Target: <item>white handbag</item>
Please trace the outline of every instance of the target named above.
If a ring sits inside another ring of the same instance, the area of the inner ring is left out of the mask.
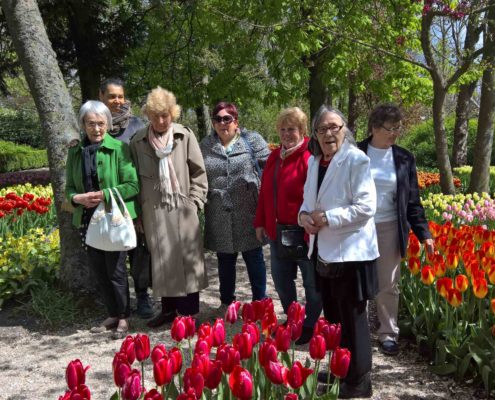
[[[110,202],[111,209],[107,212],[104,201],[100,202],[93,214],[90,221],[86,235],[86,244],[94,248],[106,251],[126,251],[135,248],[137,244],[136,235],[133,222],[119,191],[115,188],[109,190]],[[117,195],[118,199],[123,211],[123,214],[113,194],[113,190]]]

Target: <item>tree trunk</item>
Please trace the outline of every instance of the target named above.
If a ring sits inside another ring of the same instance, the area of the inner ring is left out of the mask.
[[[435,144],[437,160],[437,164],[440,172],[440,183],[441,189],[444,194],[455,194],[455,188],[453,182],[453,178],[450,161],[448,154],[448,146],[444,122],[444,104],[446,95],[446,91],[441,84],[434,82],[433,105],[433,122],[435,138]]]
[[[452,163],[454,167],[459,167],[465,165],[467,162],[468,125],[469,121],[469,109],[470,101],[477,83],[477,81],[472,82],[467,84],[461,85],[457,99],[456,112],[456,117],[454,131],[452,154]]]
[[[197,130],[198,140],[200,141],[211,132],[212,126],[211,121],[209,115],[209,107],[205,103],[200,106],[195,108],[196,118],[197,116],[197,120],[198,132]]]
[[[66,87],[53,50],[47,36],[36,0],[2,0],[1,3],[8,22],[9,30],[28,84],[36,105],[47,147],[51,181],[54,193],[56,210],[60,233],[61,259],[61,279],[72,289],[90,288],[94,286],[90,282],[86,260],[86,256],[80,244],[80,238],[78,232],[72,227],[71,220],[72,215],[63,210],[65,182],[65,168],[67,153],[67,145],[72,139],[79,138],[76,120],[72,107],[70,96]]]
[[[493,126],[495,110],[495,79],[493,66],[495,62],[495,0],[489,1],[489,9],[487,17],[488,22],[484,32],[484,37],[483,64],[487,66],[482,76],[481,87],[480,105],[476,140],[473,153],[473,166],[468,192],[489,192],[490,166],[493,138]]]
[[[323,82],[322,76],[324,72],[324,65],[317,57],[309,67],[309,71],[310,75],[309,79],[308,96],[309,101],[310,105],[310,119],[312,119],[315,114],[322,104],[327,104],[329,99],[328,94],[328,88]]]
[[[358,117],[358,98],[356,94],[354,84],[355,80],[355,76],[353,74],[349,74],[349,79],[348,102],[348,127],[352,132],[355,137],[356,131],[356,124]]]

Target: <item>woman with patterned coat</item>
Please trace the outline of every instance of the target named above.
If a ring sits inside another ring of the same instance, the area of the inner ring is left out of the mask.
[[[259,133],[239,129],[237,108],[233,103],[220,102],[213,110],[213,121],[214,131],[203,140],[200,145],[204,160],[208,178],[208,199],[205,208],[205,248],[217,252],[221,307],[230,304],[235,298],[236,263],[238,252],[241,252],[246,264],[251,285],[253,301],[264,298],[266,289],[266,271],[261,242],[257,240],[253,223],[256,211],[261,171],[270,152],[265,141]]]

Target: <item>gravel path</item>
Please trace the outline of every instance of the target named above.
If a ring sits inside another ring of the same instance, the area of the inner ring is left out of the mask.
[[[120,346],[120,341],[113,341],[108,333],[95,335],[88,332],[89,327],[98,320],[60,330],[48,332],[35,328],[36,324],[32,321],[14,314],[9,310],[0,311],[0,399],[10,400],[39,399],[56,399],[66,390],[65,377],[65,368],[69,361],[78,358],[82,360],[83,365],[90,365],[86,382],[92,392],[92,400],[108,399],[115,390],[111,370],[113,356]],[[478,398],[474,388],[459,385],[450,379],[438,377],[429,372],[427,362],[419,356],[412,345],[403,340],[400,355],[396,357],[383,356],[378,350],[375,342],[373,346],[373,399],[388,400],[447,399],[462,400]],[[201,320],[213,319],[217,316],[215,312],[219,304],[218,295],[218,279],[216,271],[216,257],[206,254],[210,283],[210,287],[201,294]],[[170,325],[160,329],[150,330],[143,321],[134,316],[130,319],[131,333],[144,332],[149,334],[152,346],[159,342],[164,343],[169,348],[172,344],[169,333]],[[250,301],[250,288],[244,264],[239,256],[237,285],[238,301]],[[268,270],[268,295],[274,299],[278,315],[283,315]],[[303,360],[309,356],[306,346],[301,346],[296,353],[296,359]],[[152,369],[149,364],[146,370],[146,387],[152,388]],[[299,285],[299,294],[304,293]]]

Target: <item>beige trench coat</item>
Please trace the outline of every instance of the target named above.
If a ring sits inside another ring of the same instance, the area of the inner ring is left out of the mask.
[[[152,258],[152,276],[153,294],[157,297],[177,297],[200,291],[208,286],[208,282],[204,264],[204,254],[198,214],[198,209],[203,207],[206,200],[207,188],[207,177],[201,152],[195,135],[189,128],[173,123],[174,144],[171,158],[180,186],[181,193],[186,196],[176,209],[169,210],[168,206],[161,201],[161,193],[155,188],[158,182],[159,160],[147,139],[148,127],[139,130],[132,139],[130,145],[133,159],[139,175],[140,185],[139,202],[141,206],[143,223],[147,244]]]

